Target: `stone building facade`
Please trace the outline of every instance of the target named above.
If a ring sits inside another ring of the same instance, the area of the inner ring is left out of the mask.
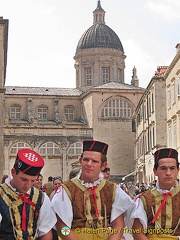
[[[180,122],[180,44],[176,45],[177,52],[171,63],[168,67],[158,67],[155,75],[150,82],[146,90],[142,96],[138,104],[133,116],[133,120],[135,135],[135,158],[136,180],[138,182],[152,182],[155,178],[153,171],[153,163],[154,165],[153,153],[160,148],[166,147],[170,147],[175,148],[178,152],[180,157]]]
[[[154,180],[153,167],[153,154],[157,149],[162,147],[166,147],[167,141],[166,115],[166,87],[165,82],[164,75],[167,69],[167,67],[162,66],[157,68],[157,70],[154,76],[151,80],[147,88],[141,98],[133,115],[133,121],[135,136],[135,159],[136,181],[139,182],[151,182]]]
[[[3,146],[4,146],[4,123],[4,98],[5,90],[4,86],[5,80],[6,71],[7,57],[7,51],[8,33],[8,20],[6,20],[1,17],[0,18],[0,176],[2,175],[5,167]]]
[[[176,54],[168,68],[168,69],[165,75],[166,85],[166,93],[167,99],[166,97],[167,115],[167,146],[175,148],[178,152],[180,157],[180,44],[179,42],[176,46],[176,50],[177,50]],[[180,178],[180,173],[179,176]]]
[[[3,109],[4,115],[0,116],[3,131],[1,141],[3,145],[3,155],[0,161],[6,163],[1,170],[0,175],[9,172],[13,165],[18,149],[23,148],[30,148],[40,153],[45,160],[45,166],[42,172],[45,180],[50,175],[54,176],[61,175],[65,181],[70,171],[74,166],[78,166],[78,160],[82,150],[82,141],[86,139],[94,139],[109,143],[108,158],[109,164],[111,168],[111,179],[115,181],[119,182],[123,176],[128,174],[134,170],[134,134],[132,131],[132,115],[144,91],[139,85],[136,70],[134,67],[131,84],[126,84],[124,79],[125,59],[124,50],[121,41],[114,31],[105,24],[105,12],[102,8],[99,0],[97,7],[93,13],[94,17],[94,23],[82,36],[79,41],[74,58],[75,62],[76,80],[76,89],[22,87],[8,86],[4,85],[4,79],[1,79],[2,92],[0,97],[4,99]],[[3,52],[1,48],[1,56],[3,56]]]

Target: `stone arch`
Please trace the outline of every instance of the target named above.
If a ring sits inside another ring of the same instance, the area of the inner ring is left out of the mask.
[[[18,151],[18,150],[26,148],[31,149],[32,149],[30,145],[28,143],[24,142],[17,142],[13,144],[9,149],[9,156],[16,156]]]
[[[50,141],[49,142],[45,142],[40,145],[39,149],[39,153],[43,158],[45,162],[45,164],[42,170],[43,180],[44,178],[44,183],[47,182],[49,176],[53,176],[54,177],[59,176],[63,176],[63,169],[62,154],[62,150],[58,144],[54,142]]]
[[[50,142],[46,142],[42,144],[41,145],[39,148],[39,152],[41,156],[50,157],[50,158],[53,157],[60,156],[61,152],[60,148],[57,143],[51,142],[53,141],[48,141]]]

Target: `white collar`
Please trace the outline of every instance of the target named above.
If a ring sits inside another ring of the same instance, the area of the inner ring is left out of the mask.
[[[171,191],[177,186],[178,186],[177,182],[175,186],[170,188],[170,190],[164,190],[160,189],[158,180],[156,184],[156,189],[160,194],[172,192]]]
[[[13,188],[10,182],[12,179],[12,175],[9,175],[8,178],[5,179],[5,182],[13,191],[17,193],[16,190],[16,188]]]
[[[97,186],[99,184],[100,184],[101,181],[104,177],[103,173],[101,172],[100,171],[99,176],[98,180],[95,181],[91,183],[87,183],[87,181],[85,184],[84,180],[82,180],[80,179],[82,172],[81,168],[80,171],[76,177],[80,182],[81,184],[87,188]]]
[[[12,175],[9,175],[8,178],[5,179],[5,183],[9,186],[9,189],[10,187],[12,191],[13,190],[16,194],[20,195],[22,193],[20,193],[15,189],[17,188],[13,188],[10,182],[12,178]]]

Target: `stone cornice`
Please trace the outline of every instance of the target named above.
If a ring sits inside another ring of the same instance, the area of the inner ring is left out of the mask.
[[[91,48],[93,49],[85,49],[78,52],[74,57],[75,60],[82,57],[83,56],[102,56],[104,55],[120,57],[124,59],[126,58],[126,56],[122,51],[115,49],[99,48],[95,49]]]
[[[179,50],[172,61],[167,70],[164,76],[165,80],[167,78],[171,71],[179,60],[180,58],[180,50]]]

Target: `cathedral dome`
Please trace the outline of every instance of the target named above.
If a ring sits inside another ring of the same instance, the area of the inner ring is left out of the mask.
[[[83,49],[94,48],[109,48],[121,50],[124,54],[124,50],[121,42],[119,38],[115,32],[109,27],[105,24],[105,11],[102,9],[100,0],[98,0],[98,4],[96,9],[95,9],[93,13],[94,23],[82,36],[80,39],[76,49],[76,53],[81,50]]]
[[[91,48],[111,48],[121,50],[123,53],[124,51],[121,41],[115,32],[109,27],[106,24],[102,23],[95,23],[84,33],[80,39],[76,49],[76,52],[80,51],[79,50]]]

